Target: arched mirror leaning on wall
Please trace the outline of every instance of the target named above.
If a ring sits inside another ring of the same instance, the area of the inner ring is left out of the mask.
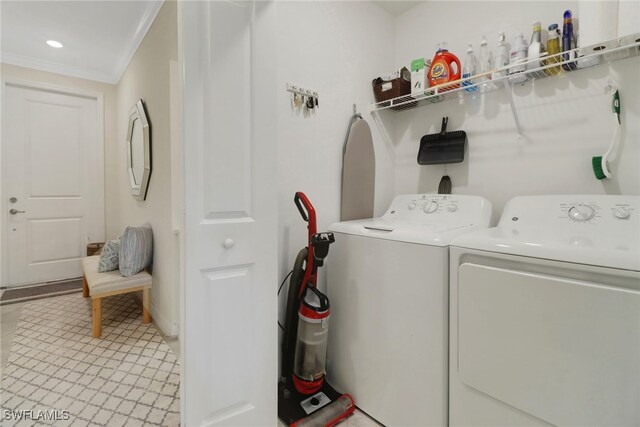
[[[150,129],[144,106],[141,99],[131,109],[129,115],[129,122],[127,134],[127,161],[131,192],[134,197],[139,200],[145,200],[152,168],[151,163],[151,152]]]

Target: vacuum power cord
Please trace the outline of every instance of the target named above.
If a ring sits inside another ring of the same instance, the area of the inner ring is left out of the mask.
[[[286,276],[279,287],[277,295],[279,296],[283,287],[287,280],[291,275],[293,272],[293,268]],[[284,330],[284,328],[278,319],[278,325],[280,328],[280,329]]]

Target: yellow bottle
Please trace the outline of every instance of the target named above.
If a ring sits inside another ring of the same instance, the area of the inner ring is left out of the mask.
[[[548,28],[548,32],[547,55],[546,65],[550,65],[552,64],[561,62],[562,60],[560,45],[560,32],[558,28],[558,24],[551,24]],[[561,66],[556,66],[545,69],[545,73],[550,76],[560,74],[561,70]]]

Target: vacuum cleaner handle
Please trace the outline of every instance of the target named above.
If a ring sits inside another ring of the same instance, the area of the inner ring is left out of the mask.
[[[309,222],[315,226],[316,219],[315,210],[313,206],[307,197],[303,192],[296,192],[294,198],[294,202],[302,217],[305,222]]]

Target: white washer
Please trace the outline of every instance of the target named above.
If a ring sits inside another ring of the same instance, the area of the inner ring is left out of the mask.
[[[558,195],[514,198],[507,204],[497,227],[468,234],[455,239],[451,246],[450,343],[450,425],[532,426],[549,425],[640,426],[640,198],[636,196]]]
[[[448,260],[450,239],[463,233],[488,226],[491,214],[491,204],[485,199],[475,196],[418,194],[397,196],[382,218],[344,222],[331,225],[336,240],[327,259],[328,279],[328,293],[331,309],[327,371],[329,382],[340,390],[352,394],[358,407],[383,424],[395,426],[445,425],[447,421]]]

